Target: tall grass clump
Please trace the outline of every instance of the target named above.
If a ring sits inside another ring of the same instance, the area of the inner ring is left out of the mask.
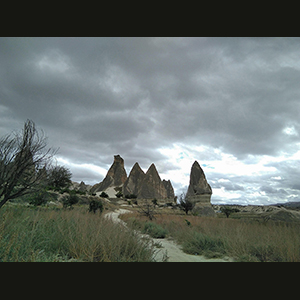
[[[166,230],[169,236],[175,239],[182,247],[185,252],[191,254],[204,255],[209,258],[226,256],[238,261],[265,262],[300,262],[300,223],[295,223],[266,221],[259,222],[240,219],[204,217],[181,215],[159,214],[153,223]],[[136,229],[142,230],[148,220],[135,214],[122,215],[122,217],[129,226]]]
[[[153,247],[146,241],[141,241],[137,235],[132,231],[128,230],[121,225],[115,223],[99,214],[90,214],[85,210],[77,208],[70,210],[58,210],[40,209],[40,210],[21,207],[8,207],[1,208],[0,215],[0,261],[85,261],[96,262],[139,261],[151,261],[154,253]]]
[[[152,222],[146,222],[142,231],[142,232],[150,235],[151,237],[156,238],[165,238],[167,234],[167,230],[162,227],[159,225]]]
[[[223,256],[226,252],[225,246],[224,244],[224,240],[219,237],[214,237],[200,233],[196,231],[191,231],[191,233],[189,237],[184,241],[183,246],[183,251],[189,254],[198,255],[205,255],[205,256],[210,258]]]

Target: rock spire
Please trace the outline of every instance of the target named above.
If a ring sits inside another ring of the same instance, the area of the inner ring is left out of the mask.
[[[123,158],[119,155],[115,155],[114,157],[114,161],[112,165],[108,171],[106,176],[103,180],[103,181],[98,184],[94,185],[91,191],[94,193],[99,191],[103,191],[112,186],[119,186],[123,185],[127,178],[126,170],[125,170],[124,166],[124,162]]]
[[[174,199],[174,191],[170,180],[167,181],[165,180],[162,181],[156,168],[154,164],[152,164],[145,174],[137,162],[135,163],[130,172],[128,178],[124,166],[124,162],[123,158],[119,155],[115,155],[113,164],[108,171],[106,176],[103,181],[97,184],[92,187],[91,192],[94,193],[104,191],[110,187],[122,187],[122,192],[124,196],[132,194],[136,195],[139,199]]]
[[[190,180],[188,189],[186,197],[201,195],[207,194],[211,195],[212,194],[212,190],[210,186],[207,182],[205,175],[202,169],[197,161],[195,161],[192,166],[190,176]]]
[[[144,171],[140,168],[139,164],[136,162],[131,170],[127,179],[124,183],[123,188],[123,196],[132,194],[137,195],[139,194],[139,190],[143,181],[144,181],[145,175]]]

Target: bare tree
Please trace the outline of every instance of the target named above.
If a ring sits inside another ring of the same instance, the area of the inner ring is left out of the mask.
[[[157,211],[154,204],[150,204],[147,199],[144,204],[138,206],[138,211],[140,214],[145,216],[149,218],[149,219],[151,222],[154,218],[155,220],[155,215],[159,213]]]
[[[187,198],[185,193],[184,193],[180,195],[179,199],[180,205],[179,203],[179,208],[184,211],[186,215],[187,215],[189,211],[192,211],[195,206],[195,203],[191,201]]]
[[[24,125],[24,129],[19,133],[14,133],[1,138],[0,139],[0,208],[9,200],[34,192],[40,189],[42,184],[46,178],[47,174],[46,169],[51,161],[56,151],[50,148],[46,150],[47,143],[43,131],[38,132],[33,121],[27,120]]]

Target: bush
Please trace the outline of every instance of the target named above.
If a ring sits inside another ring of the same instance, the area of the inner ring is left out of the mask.
[[[158,202],[156,198],[155,197],[152,201],[152,202],[154,205],[158,205]]]
[[[146,222],[144,225],[143,231],[142,232],[150,235],[151,237],[156,238],[165,238],[165,237],[167,234],[167,230],[160,226],[160,225],[150,222]]]
[[[226,253],[223,241],[219,238],[210,236],[194,231],[192,233],[183,244],[183,251],[190,254],[197,255],[202,254],[211,257],[216,257],[221,256]]]
[[[71,195],[67,195],[62,198],[63,207],[66,208],[72,208],[72,204],[73,205],[79,202],[79,197],[74,193],[69,194]]]
[[[37,192],[30,196],[29,204],[31,204],[35,206],[45,205],[48,201],[55,200],[57,200],[57,195],[54,193],[50,193],[45,190],[47,189],[45,189],[38,192]]]
[[[103,191],[100,195],[100,197],[104,198],[108,198],[110,196],[108,194]]]
[[[125,198],[128,199],[136,199],[137,197],[137,195],[133,194],[129,194],[125,195]]]
[[[97,201],[93,200],[89,203],[89,212],[97,213],[95,212],[98,210],[99,210],[101,214],[103,210],[103,205],[101,201]]]
[[[220,208],[221,212],[225,214],[228,219],[229,215],[235,212],[239,212],[239,209],[228,207],[230,206],[223,206]]]
[[[115,194],[117,198],[119,198],[123,196],[123,193],[121,191],[117,191],[119,192]]]

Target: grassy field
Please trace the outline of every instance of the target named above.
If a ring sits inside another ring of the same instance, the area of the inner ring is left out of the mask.
[[[266,262],[270,261],[287,262],[293,262],[300,261],[300,224],[280,222],[259,222],[240,219],[203,217],[160,213],[151,223],[146,217],[141,216],[137,213],[125,214],[120,217],[127,222],[130,227],[146,232],[155,237],[155,235],[161,235],[174,238],[177,242],[183,246],[184,252],[191,254],[199,254],[204,255],[210,258],[217,257],[228,256],[233,258],[237,261],[249,261]]]
[[[145,241],[141,242],[137,236],[132,231],[125,228],[98,214],[88,213],[86,207],[76,207],[72,210],[54,209],[41,208],[39,209],[27,208],[23,206],[13,205],[8,205],[0,210],[0,261],[5,262],[17,262],[62,261],[107,262],[127,262],[152,261],[153,253],[153,247],[149,242]]]
[[[221,257],[225,256],[230,257],[237,261],[249,261],[266,262],[270,261],[291,262],[300,261],[300,224],[283,222],[260,222],[246,218],[226,218],[221,215],[217,217],[203,217],[190,215],[186,216],[180,211],[176,210],[164,209],[150,222],[148,218],[139,214],[136,210],[129,214],[120,215],[120,218],[127,222],[129,228],[114,223],[99,213],[94,214],[87,211],[87,205],[77,206],[73,209],[51,208],[43,207],[37,208],[20,205],[6,205],[0,211],[0,261],[20,261],[31,262],[47,261],[68,262],[72,261],[85,262],[113,262],[126,261],[130,262],[153,261],[154,246],[151,241],[143,240],[130,229],[136,229],[155,238],[173,237],[183,248],[185,253],[203,255],[209,258]],[[112,205],[108,209],[118,208]]]

